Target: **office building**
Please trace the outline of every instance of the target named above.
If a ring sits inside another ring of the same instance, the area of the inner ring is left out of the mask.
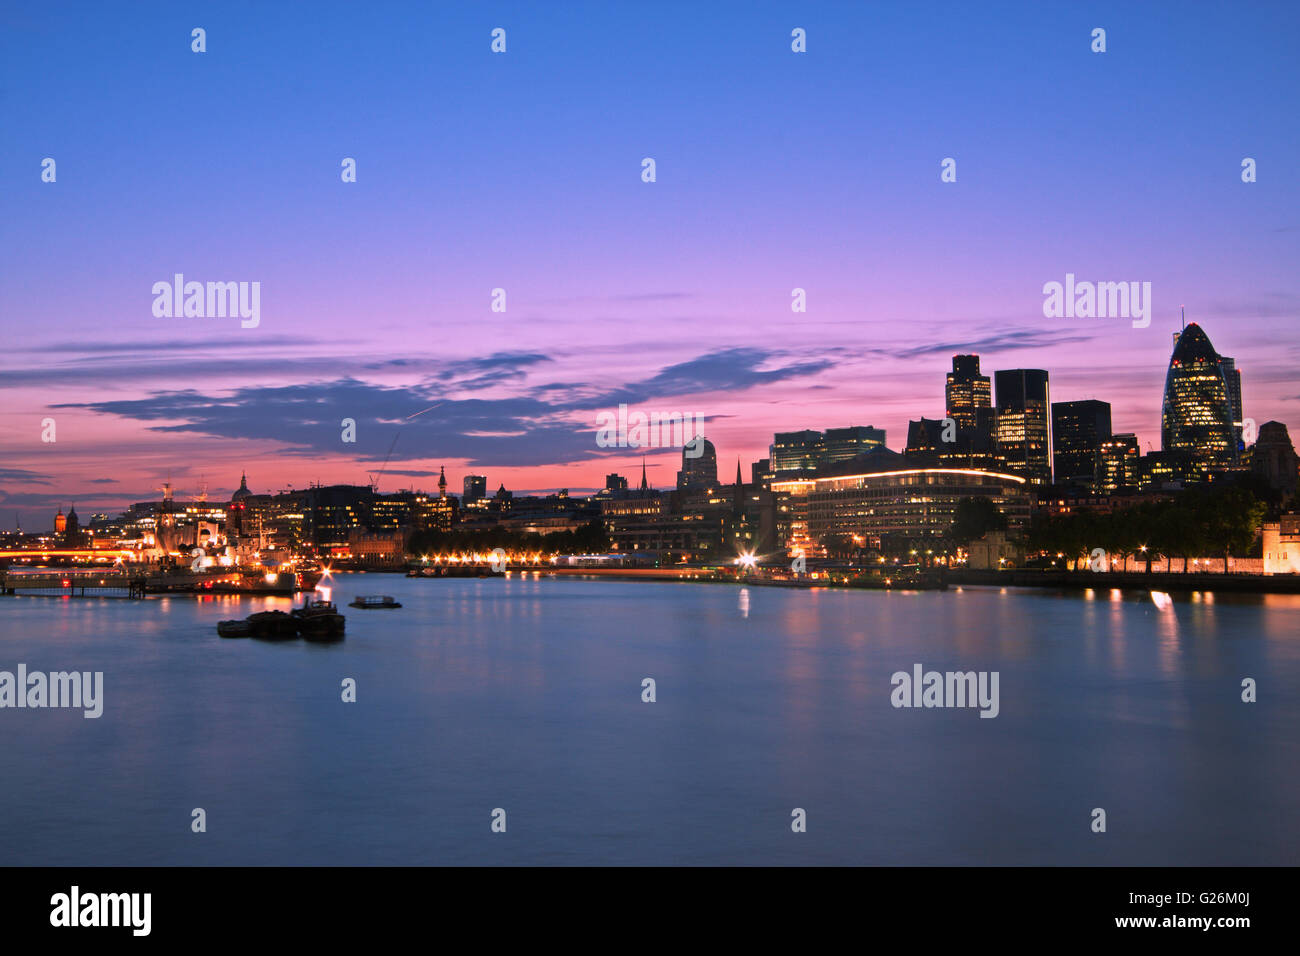
[[[1103,443],[1112,437],[1111,408],[1110,403],[1094,400],[1052,403],[1052,428],[1054,459],[1054,478],[1056,482],[1090,487],[1096,476],[1097,457]]]
[[[991,408],[990,378],[980,374],[979,355],[954,355],[952,362],[952,371],[946,376],[945,400],[946,416],[954,419],[960,429],[975,429],[977,425],[977,410]]]
[[[844,461],[850,460],[885,445],[886,431],[869,426],[851,426],[828,429],[824,432],[809,430],[775,434],[769,457],[773,473],[810,472]]]
[[[1036,484],[1051,483],[1053,458],[1048,372],[1037,369],[996,370],[994,376],[996,407],[996,438],[997,453],[1010,473],[1019,475]]]
[[[486,477],[481,475],[466,475],[463,480],[463,501],[467,505],[486,497]]]
[[[697,437],[683,447],[681,469],[677,474],[677,490],[682,491],[699,491],[718,487],[718,479],[716,449],[712,443],[701,436]]]
[[[1176,338],[1167,373],[1162,413],[1162,451],[1188,455],[1198,474],[1236,463],[1238,458],[1233,416],[1233,405],[1223,366],[1207,335],[1196,323],[1190,323]]]
[[[1140,450],[1137,436],[1132,433],[1121,433],[1112,436],[1101,442],[1096,455],[1095,476],[1091,487],[1098,494],[1110,495],[1135,491],[1140,486]]]

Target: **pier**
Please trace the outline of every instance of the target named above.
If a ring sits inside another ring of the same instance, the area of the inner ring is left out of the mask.
[[[146,593],[146,579],[141,575],[115,570],[43,569],[0,571],[0,595],[28,594],[38,596],[67,597],[114,597],[143,598]]]
[[[300,591],[313,589],[317,580],[300,581],[297,575],[290,573],[252,577],[233,572],[226,574],[197,574],[187,569],[159,569],[117,565],[111,568],[68,568],[48,567],[0,569],[0,595],[26,594],[65,597],[115,597],[143,598],[148,595],[201,596],[242,594],[248,595],[292,597]]]

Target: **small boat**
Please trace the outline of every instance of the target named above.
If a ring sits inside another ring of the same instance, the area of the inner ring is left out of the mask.
[[[308,640],[323,641],[343,639],[345,626],[345,617],[339,614],[335,605],[329,601],[308,599],[303,607],[292,610],[292,617],[300,634]]]
[[[372,595],[368,596],[357,596],[348,606],[361,609],[397,609],[403,606],[392,597],[385,595]]]
[[[295,637],[298,632],[297,621],[288,613],[278,610],[271,610],[252,614],[247,619],[247,623],[252,629],[250,636],[267,639],[282,639]]]
[[[226,638],[243,638],[253,636],[253,627],[248,620],[229,620],[218,622],[217,629],[219,636]]]

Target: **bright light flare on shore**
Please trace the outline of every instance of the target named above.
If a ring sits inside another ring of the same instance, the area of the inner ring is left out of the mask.
[[[1167,592],[1151,591],[1151,597],[1152,601],[1160,611],[1164,611],[1169,609],[1174,605],[1171,597]]]
[[[756,567],[757,559],[754,553],[750,552],[744,552],[736,559],[735,563],[743,567],[750,568]]]

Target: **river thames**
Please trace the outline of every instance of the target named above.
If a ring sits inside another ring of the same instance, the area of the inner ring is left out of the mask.
[[[1157,603],[1148,592],[1072,592],[979,588],[920,593],[792,589],[569,578],[419,579],[373,574],[333,576],[332,595],[347,616],[347,640],[331,645],[218,638],[216,622],[290,602],[279,598],[108,600],[0,597],[1,671],[103,671],[103,716],[87,720],[78,709],[0,709],[5,782],[0,794],[0,865],[539,864],[1294,865],[1300,855],[1300,597],[1192,594]],[[891,674],[924,670],[998,673],[997,717],[969,707],[893,707]],[[364,611],[345,607],[355,595],[394,594],[403,609]],[[190,829],[195,808],[205,811],[206,832]],[[1257,703],[1241,700],[1247,678],[1256,682]],[[505,810],[506,832],[491,830],[495,809]],[[1106,832],[1092,832],[1096,808],[1105,810]],[[806,832],[792,832],[795,809],[806,813]],[[644,679],[654,680],[655,702],[642,701]],[[341,700],[348,678],[356,682],[356,702]]]

